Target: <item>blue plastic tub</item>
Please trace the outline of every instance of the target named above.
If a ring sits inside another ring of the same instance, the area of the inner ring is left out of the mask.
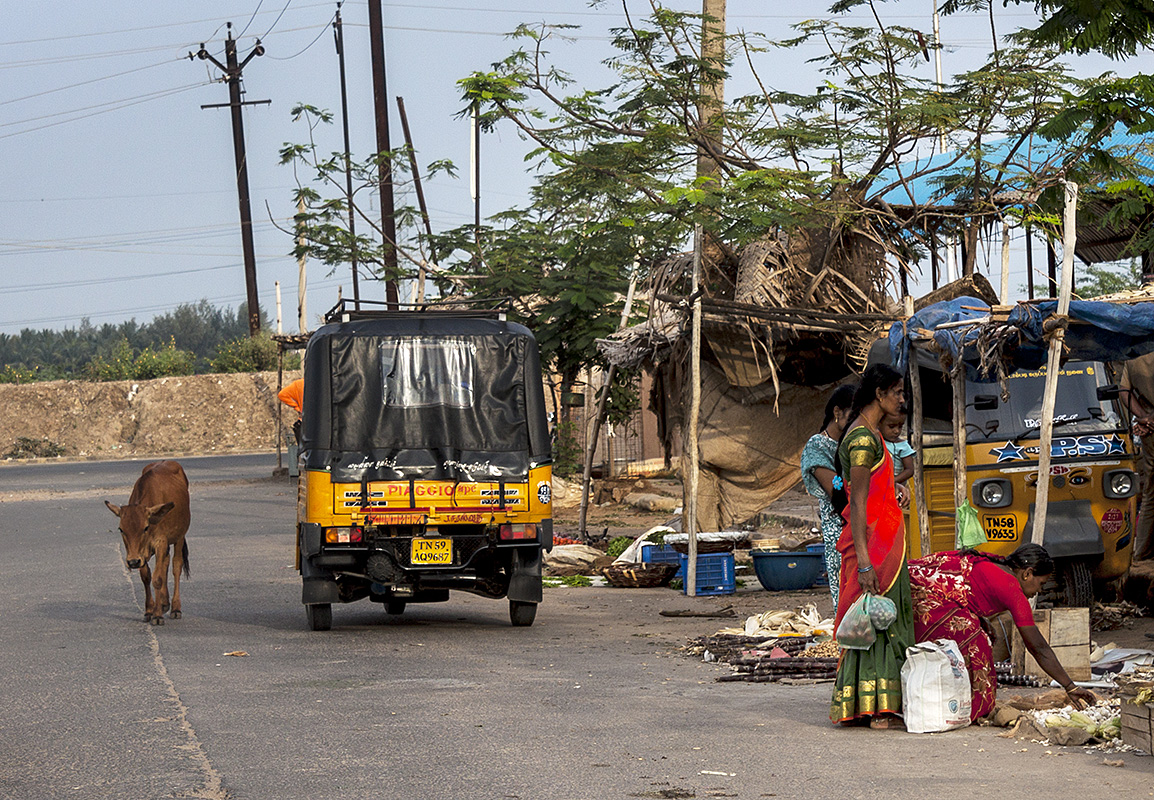
[[[829,587],[827,572],[824,567],[825,543],[809,544],[806,549],[808,553],[815,553],[823,556],[823,567],[814,584],[815,587]]]
[[[752,550],[751,554],[756,574],[763,587],[770,591],[795,591],[812,587],[824,568],[824,554],[809,552],[788,552],[761,550]]]

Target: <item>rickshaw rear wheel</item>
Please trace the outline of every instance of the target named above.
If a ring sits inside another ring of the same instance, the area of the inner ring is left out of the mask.
[[[406,602],[402,600],[390,600],[385,603],[386,613],[390,615],[402,615],[406,607]]]
[[[538,603],[509,600],[510,619],[513,626],[531,626],[534,622]]]
[[[306,605],[306,615],[310,629],[314,631],[327,631],[331,629],[332,623],[332,608],[331,604],[326,603],[324,604],[312,604]]]
[[[1080,607],[1091,607],[1093,599],[1093,583],[1089,567],[1083,560],[1068,560],[1062,567],[1063,589],[1063,598],[1065,606]]]

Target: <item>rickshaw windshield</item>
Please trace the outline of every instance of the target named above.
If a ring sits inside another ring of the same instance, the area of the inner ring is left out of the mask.
[[[1042,406],[1045,382],[1045,370],[1019,370],[1008,377],[1006,385],[1010,395],[1008,400],[1001,400],[999,385],[967,383],[967,441],[984,442],[994,438],[1017,440],[1036,438],[1040,435]],[[1121,420],[1113,401],[1099,401],[1095,390],[1108,382],[1104,366],[1097,362],[1070,362],[1059,372],[1053,419],[1055,430],[1061,430],[1061,435],[1112,432],[1121,429]],[[998,397],[997,407],[992,409],[979,408],[982,397]]]

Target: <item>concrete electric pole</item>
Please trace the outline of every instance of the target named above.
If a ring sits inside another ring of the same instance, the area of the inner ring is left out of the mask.
[[[230,101],[226,104],[215,104],[201,105],[202,109],[227,107],[231,109],[232,125],[242,239],[243,257],[245,268],[247,306],[250,336],[256,336],[260,329],[260,312],[257,292],[255,256],[243,126],[242,105],[269,104],[271,100],[251,101],[242,101],[241,78],[244,67],[255,57],[264,54],[264,49],[259,40],[243,62],[238,62],[236,41],[231,36],[231,23],[228,23],[228,34],[225,44],[226,63],[222,64],[207,51],[203,42],[197,54],[189,54],[190,60],[194,58],[210,61],[224,73],[224,80],[228,84]]]

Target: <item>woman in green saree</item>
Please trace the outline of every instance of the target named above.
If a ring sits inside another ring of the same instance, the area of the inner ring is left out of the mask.
[[[893,465],[879,428],[885,415],[900,413],[904,399],[903,376],[887,365],[869,367],[854,398],[850,419],[838,448],[837,461],[840,489],[835,480],[835,501],[848,523],[837,544],[842,557],[835,627],[862,593],[887,596],[897,606],[897,620],[886,630],[877,632],[877,640],[869,650],[842,649],[830,714],[831,722],[846,724],[869,722],[871,728],[903,728],[901,720],[901,669],[907,647],[914,644],[913,616],[910,583],[905,561],[905,531],[899,495],[905,488],[895,484]]]

